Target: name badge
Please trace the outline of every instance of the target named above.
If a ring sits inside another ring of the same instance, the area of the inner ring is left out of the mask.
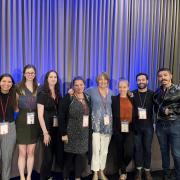
[[[147,110],[143,108],[138,108],[138,113],[139,119],[147,119]]]
[[[27,115],[27,124],[30,125],[35,124],[35,113],[33,112],[28,112]]]
[[[83,127],[88,127],[89,125],[89,116],[87,115],[83,115]]]
[[[53,127],[58,127],[58,120],[57,116],[53,116]]]
[[[104,118],[104,125],[109,125],[110,123],[110,119],[109,115],[105,115]]]
[[[127,121],[121,121],[121,132],[126,133],[130,132],[129,131],[129,122]]]
[[[0,135],[4,135],[8,133],[8,123],[4,122],[5,123],[0,123]]]

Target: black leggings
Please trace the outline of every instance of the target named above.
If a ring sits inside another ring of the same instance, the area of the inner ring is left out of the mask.
[[[118,167],[120,168],[121,172],[122,173],[126,173],[126,168],[132,159],[133,158],[134,144],[134,137],[133,132],[128,132],[130,133],[119,133],[115,135],[116,147],[117,147],[118,163]]]
[[[84,169],[87,158],[87,155],[85,154],[78,154],[70,153],[66,153],[65,156],[64,170],[63,173],[64,178],[69,178],[71,169],[73,168],[75,172],[75,178],[80,178],[83,170]]]

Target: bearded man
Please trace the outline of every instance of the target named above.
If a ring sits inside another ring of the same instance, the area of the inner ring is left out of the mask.
[[[171,71],[167,68],[162,68],[158,70],[157,75],[158,80],[160,84],[160,86],[156,91],[154,95],[155,108],[157,116],[156,131],[156,132],[160,146],[161,154],[162,158],[163,178],[163,180],[170,180],[171,178],[171,174],[169,169],[170,167],[170,151],[171,151],[173,158],[174,162],[175,174],[175,178],[176,180],[180,180],[180,86],[172,83],[172,75]]]
[[[140,73],[136,75],[136,80],[138,88],[139,89],[137,89],[133,91],[134,100],[134,104],[135,118],[134,125],[135,139],[134,137],[135,149],[134,159],[135,161],[136,171],[135,180],[141,180],[142,178],[143,173],[144,173],[145,179],[148,180],[152,180],[152,177],[150,172],[151,158],[151,148],[154,131],[153,126],[153,96],[154,94],[152,90],[148,89],[148,75],[145,73]]]

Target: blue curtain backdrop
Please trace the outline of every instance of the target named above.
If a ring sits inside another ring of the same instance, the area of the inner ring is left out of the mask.
[[[34,64],[37,68],[37,74],[39,82],[42,82],[43,76],[48,70],[53,69],[57,70],[63,84],[62,88],[65,92],[68,83],[74,76],[79,75],[83,76],[87,81],[87,86],[96,84],[95,79],[98,73],[104,71],[108,72],[112,80],[110,85],[114,91],[117,87],[117,80],[121,77],[125,77],[130,81],[131,89],[136,88],[135,79],[136,74],[140,72],[146,72],[149,76],[149,86],[153,89],[157,87],[156,72],[159,67],[169,67],[174,74],[174,81],[179,84],[180,80],[180,4],[179,0],[82,0],[0,0],[0,74],[7,72],[11,73],[17,82],[21,80],[23,66],[27,64]]]

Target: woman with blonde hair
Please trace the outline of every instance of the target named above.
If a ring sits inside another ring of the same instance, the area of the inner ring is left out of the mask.
[[[107,180],[107,178],[104,173],[108,151],[109,144],[111,139],[112,131],[112,118],[111,101],[111,97],[113,94],[111,90],[109,88],[109,81],[110,81],[109,77],[107,73],[102,72],[98,75],[96,80],[98,86],[87,89],[86,92],[91,97],[92,115],[92,132],[93,130],[92,139],[92,151],[91,170],[93,170],[94,171],[93,180],[98,180],[98,178],[103,180]]]
[[[133,100],[131,96],[130,98],[129,87],[129,82],[125,79],[121,79],[118,84],[119,86],[119,93],[117,96],[113,96],[112,99],[112,105],[113,125],[113,131],[116,144],[117,153],[118,159],[118,167],[121,172],[119,179],[120,180],[126,180],[127,178],[126,168],[132,159],[133,155],[134,141],[133,142],[134,137],[133,130],[133,123],[134,115],[133,104]]]

